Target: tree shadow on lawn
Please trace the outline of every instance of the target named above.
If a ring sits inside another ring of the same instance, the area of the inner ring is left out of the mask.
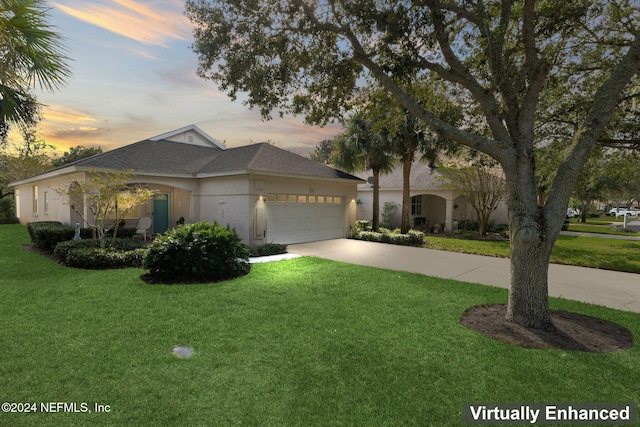
[[[602,319],[570,312],[551,310],[551,318],[557,330],[550,331],[528,328],[506,320],[506,304],[500,304],[475,306],[468,309],[463,313],[460,323],[467,327],[493,339],[510,344],[526,348],[541,349],[552,349],[591,352],[611,352],[633,348],[634,342],[632,333],[625,327]]]

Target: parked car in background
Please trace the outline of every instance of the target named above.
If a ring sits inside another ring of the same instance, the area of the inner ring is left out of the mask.
[[[640,211],[636,209],[616,208],[612,208],[609,212],[609,214],[615,215],[617,219],[620,216],[631,216],[638,217]]]

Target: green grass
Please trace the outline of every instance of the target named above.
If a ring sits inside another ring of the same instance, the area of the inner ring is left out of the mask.
[[[598,217],[586,217],[586,224],[594,225],[607,226],[617,222],[622,222],[624,218],[620,217],[617,219],[613,216],[602,216]],[[582,224],[580,217],[575,217],[570,219],[571,224],[577,223],[578,224]]]
[[[571,222],[569,226],[568,231],[589,233],[606,234],[612,235],[635,236],[640,236],[640,233],[635,232],[631,230],[625,231],[615,228],[611,228],[606,225],[601,225],[587,222],[586,224],[577,222]]]
[[[580,266],[635,273],[640,273],[640,241],[632,241],[580,236],[570,236],[560,235],[557,240],[552,252],[551,263]],[[427,236],[424,241],[426,248],[500,257],[509,257],[509,241],[467,240],[463,239]]]
[[[89,271],[62,267],[48,259],[20,248],[29,238],[22,226],[4,225],[0,227],[0,349],[0,401],[5,402],[83,402],[110,405],[111,413],[0,414],[0,424],[13,426],[58,425],[98,426],[177,425],[327,426],[331,425],[460,426],[463,402],[545,402],[640,401],[640,348],[607,354],[522,349],[491,340],[458,324],[464,310],[476,304],[506,302],[507,290],[309,258],[254,265],[250,274],[232,281],[201,285],[147,285],[139,279],[142,270]],[[636,337],[640,336],[640,315],[553,298],[550,306],[607,319],[629,328]],[[190,345],[196,353],[189,359],[178,359],[170,353],[174,345]]]

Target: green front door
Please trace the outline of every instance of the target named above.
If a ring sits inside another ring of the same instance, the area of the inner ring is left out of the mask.
[[[158,197],[154,198],[153,205],[153,219],[153,232],[158,234],[163,233],[167,231],[169,227],[169,194],[162,194]]]

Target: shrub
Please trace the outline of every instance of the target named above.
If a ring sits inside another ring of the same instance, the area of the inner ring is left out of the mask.
[[[70,240],[58,243],[54,250],[54,256],[59,260],[66,263],[70,252],[75,250],[93,248],[98,247],[98,241],[91,239],[81,240]],[[111,248],[116,251],[132,251],[140,248],[144,245],[138,240],[122,238],[118,238],[116,240]],[[117,265],[112,268],[119,268]],[[101,269],[106,267],[97,267]],[[141,266],[140,262],[137,266]],[[89,267],[81,267],[84,268],[91,268]]]
[[[474,231],[478,232],[480,230],[480,226],[479,222],[471,220],[460,220],[458,223],[458,229],[462,231]]]
[[[35,237],[36,230],[47,227],[52,226],[62,226],[64,225],[60,222],[56,221],[43,221],[39,222],[35,222],[29,223],[27,225],[27,230],[33,243],[35,243],[36,235]]]
[[[147,248],[140,248],[132,250],[121,250],[113,248],[86,247],[69,250],[64,262],[67,266],[72,267],[90,269],[107,269],[137,267],[141,267],[144,258],[147,252]]]
[[[225,280],[240,276],[248,273],[251,267],[248,261],[250,251],[248,246],[244,245],[235,231],[221,226],[217,222],[211,223],[203,221],[193,224],[183,225],[169,231],[164,235],[160,236],[149,246],[149,250],[143,262],[143,267],[149,269],[149,276],[153,281],[169,283],[180,282],[201,282]]]
[[[61,222],[55,221],[42,221],[27,224],[27,228],[33,243],[39,248],[46,251],[52,252],[59,243],[72,240],[75,234],[75,227],[64,226]],[[123,229],[118,229],[117,236],[124,238],[132,238],[136,230],[135,228],[125,228]],[[93,240],[93,228],[80,228],[80,238]]]
[[[61,222],[53,221],[43,221],[39,222],[29,223],[27,227],[29,233],[32,241],[39,249],[51,252],[53,251],[57,244],[64,241],[73,239],[74,234],[74,228],[64,226]]]
[[[382,224],[386,227],[391,228],[393,225],[395,215],[397,211],[400,207],[397,203],[388,201],[383,204],[382,220]]]
[[[0,199],[0,219],[9,219],[15,217],[15,202],[13,197],[4,197]]]
[[[250,246],[250,256],[255,257],[283,254],[287,252],[287,244],[267,243],[266,244],[256,245]]]
[[[367,220],[356,220],[355,226],[356,230],[356,234],[357,233],[364,231],[372,231],[372,225],[371,221]]]
[[[408,246],[422,246],[424,241],[424,233],[417,231],[411,230],[406,234],[381,232],[368,232],[370,231],[361,232],[356,235],[356,239],[368,241],[378,242]]]
[[[135,234],[136,230],[135,226],[134,228],[118,228],[116,236],[119,238],[128,239],[132,239]],[[111,236],[114,234],[110,231],[109,236]]]
[[[0,217],[0,224],[18,224],[19,222],[19,218],[15,217]]]

